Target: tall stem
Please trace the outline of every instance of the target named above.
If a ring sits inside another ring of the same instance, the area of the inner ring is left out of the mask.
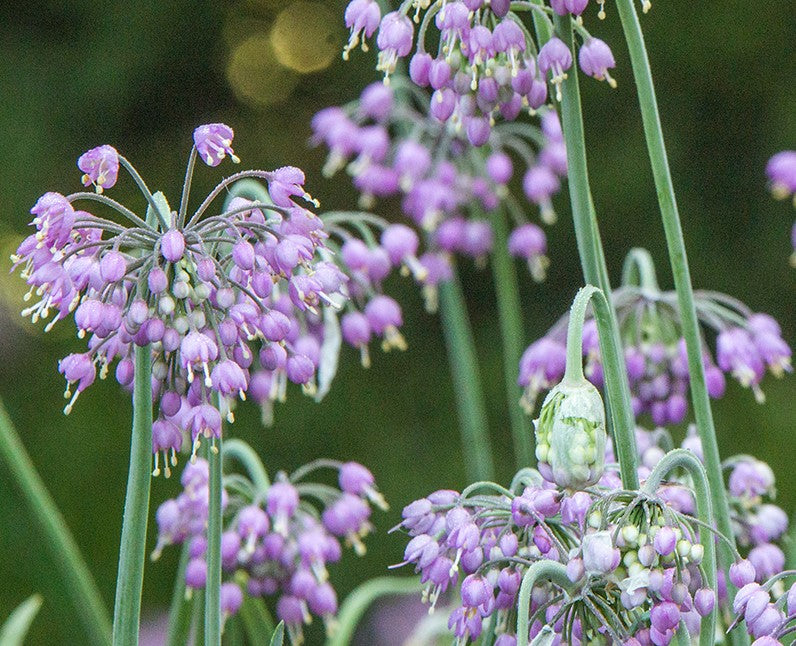
[[[205,615],[204,619],[205,631],[204,640],[205,646],[221,646],[221,622],[220,599],[221,573],[221,544],[222,522],[221,504],[222,492],[222,442],[220,437],[211,441],[208,453],[209,469],[209,502],[206,561],[207,565],[207,575],[205,593]]]
[[[98,646],[110,645],[111,623],[99,592],[87,566],[64,519],[37,472],[1,402],[0,403],[0,457],[17,485],[41,530],[54,565],[70,593],[69,597],[85,630],[89,642]]]
[[[652,76],[639,20],[632,0],[616,0],[629,52],[638,92],[645,135],[660,207],[674,281],[677,293],[688,357],[690,387],[698,433],[701,441],[714,511],[719,531],[734,543],[713,418],[706,386],[699,329],[684,239],[668,162]],[[719,553],[721,567],[726,569],[733,560],[732,548],[721,543]],[[733,588],[729,586],[730,600],[734,594]]]
[[[569,191],[579,255],[585,280],[602,291],[609,307],[598,315],[603,318],[612,338],[612,344],[621,351],[622,346],[615,312],[611,304],[612,294],[595,212],[590,190],[581,102],[577,69],[573,66],[562,86],[561,118],[567,154]],[[637,456],[635,450],[635,437],[632,438],[632,445],[621,446],[617,440],[617,429],[612,429],[618,454],[624,454],[625,464],[621,465],[624,486],[631,489],[637,487]],[[575,54],[571,18],[555,15],[554,22],[557,35]],[[627,372],[624,365],[619,376],[623,400],[629,400],[630,389]],[[635,424],[632,408],[623,407],[618,415],[628,423]],[[610,420],[618,419],[612,409],[617,403],[608,396],[606,403]]]
[[[521,391],[517,383],[518,368],[523,349],[524,338],[522,316],[516,270],[508,251],[508,227],[504,211],[499,209],[493,214],[492,223],[495,238],[492,257],[492,265],[503,351],[503,362],[505,386],[508,403],[515,457],[519,469],[533,464],[534,454],[532,447],[532,431],[529,417],[525,415],[519,403]]]
[[[486,410],[472,332],[460,284],[455,276],[451,280],[439,286],[440,311],[453,382],[461,435],[465,466],[468,481],[494,480],[494,465],[490,443]]]
[[[149,346],[135,347],[135,377],[133,399],[133,422],[132,426],[130,460],[121,536],[113,626],[113,646],[137,646],[145,559],[152,462],[152,445],[151,440],[153,417],[151,379],[152,369],[151,350]]]
[[[166,646],[183,646],[187,643],[190,633],[193,606],[190,599],[186,597],[185,572],[190,555],[190,544],[186,542],[183,546],[174,585],[169,615],[169,619]]]

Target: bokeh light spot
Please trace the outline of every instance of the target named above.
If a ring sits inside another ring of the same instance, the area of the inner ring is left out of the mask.
[[[339,18],[325,3],[297,0],[278,14],[271,32],[271,39],[276,57],[283,65],[301,73],[317,72],[328,67],[341,51],[340,30],[338,26]]]
[[[262,107],[285,100],[294,90],[298,82],[298,74],[284,67],[275,56],[270,37],[264,33],[258,33],[243,39],[232,51],[227,69],[227,78],[237,98],[258,107]]]

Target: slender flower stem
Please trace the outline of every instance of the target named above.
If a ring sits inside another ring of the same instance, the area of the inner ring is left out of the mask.
[[[222,442],[220,437],[209,441],[208,457],[210,474],[209,485],[209,503],[207,541],[207,577],[205,591],[205,615],[204,619],[205,631],[204,646],[221,646],[221,622],[220,599],[221,575],[221,544],[222,522],[221,504],[222,492]]]
[[[549,580],[566,591],[571,590],[572,584],[567,576],[565,566],[558,562],[547,560],[542,560],[536,562],[529,567],[522,578],[518,599],[517,630],[517,646],[528,646],[529,634],[529,622],[530,600],[532,591],[537,582],[541,580]]]
[[[113,646],[137,646],[145,559],[152,464],[152,398],[151,379],[152,369],[151,350],[149,346],[135,348],[135,377],[133,399],[133,421],[131,439],[130,461],[120,546],[113,628]]]
[[[178,222],[178,226],[182,227],[185,222],[193,176],[195,168],[197,156],[197,151],[196,146],[193,146],[188,160],[182,193],[179,206]]]
[[[121,155],[117,156],[122,167],[126,169],[138,187],[140,191],[147,201],[150,208],[154,214],[162,230],[165,231],[169,228],[166,218],[170,213],[162,213],[152,193],[139,173],[127,159]]]
[[[632,0],[617,0],[617,6],[628,46],[638,93],[643,125],[663,222],[674,282],[677,293],[688,357],[691,396],[716,518],[718,530],[734,544],[734,538],[724,484],[716,435],[708,393],[706,387],[699,327],[685,245],[673,184],[668,162],[652,76],[639,20]],[[719,554],[721,566],[725,570],[733,560],[731,546],[720,545]],[[728,584],[730,601],[734,595],[734,589]]]
[[[454,386],[454,394],[457,405],[466,473],[469,481],[494,480],[494,465],[489,437],[486,410],[472,332],[461,287],[456,276],[439,287],[440,311]]]
[[[350,644],[358,624],[364,614],[374,601],[384,596],[404,595],[417,593],[420,589],[419,579],[415,577],[406,578],[380,577],[366,582],[351,592],[345,600],[338,613],[336,630],[326,643],[327,646],[346,646]]]
[[[169,621],[166,646],[184,646],[187,642],[190,634],[193,606],[190,600],[186,597],[185,572],[190,555],[190,544],[186,542],[182,549],[178,568],[174,584],[169,615]]]
[[[518,469],[534,464],[534,454],[531,439],[533,435],[529,417],[525,415],[519,403],[521,390],[517,383],[518,368],[523,349],[524,338],[522,316],[516,271],[508,250],[508,228],[505,213],[500,209],[494,212],[492,222],[495,239],[493,247],[492,264],[503,350],[503,363],[506,394],[508,402],[515,457]]]
[[[656,293],[660,291],[655,269],[650,253],[646,249],[640,248],[633,248],[626,257],[623,268],[622,275],[622,284],[626,286],[635,284],[645,290]]]
[[[582,333],[587,307],[591,301],[599,337],[600,348],[604,369],[606,399],[611,402],[609,413],[613,420],[612,426],[616,453],[619,461],[621,478],[625,489],[637,489],[639,485],[637,467],[637,452],[635,438],[635,424],[622,349],[613,332],[613,311],[603,292],[594,286],[588,285],[579,291],[572,305],[568,328],[566,369],[564,380],[576,383],[584,379],[582,363]]]
[[[231,439],[224,443],[223,463],[228,463],[235,460],[243,466],[259,494],[264,495],[270,485],[270,480],[263,464],[256,452],[249,445],[242,441],[237,439]]]
[[[654,468],[645,482],[643,490],[653,497],[667,474],[678,468],[685,468],[692,478],[697,508],[697,517],[708,527],[714,527],[714,517],[709,487],[705,469],[693,452],[683,449],[675,449],[666,454]],[[714,536],[710,532],[704,531],[700,541],[705,551],[702,563],[706,575],[708,587],[717,592],[716,556]],[[717,610],[714,606],[713,612],[702,618],[700,630],[700,646],[713,646],[714,642]]]
[[[111,623],[99,592],[87,566],[64,519],[37,472],[1,402],[0,403],[0,457],[19,488],[25,501],[41,529],[55,567],[70,592],[70,598],[84,627],[89,643],[99,646],[110,645]]]
[[[567,152],[569,191],[578,248],[584,277],[587,282],[600,288],[608,304],[606,315],[608,329],[613,337],[613,345],[621,351],[620,334],[615,312],[611,304],[612,294],[595,212],[590,190],[581,102],[577,69],[574,64],[563,83],[561,108],[562,126]],[[623,483],[626,488],[635,488],[632,483],[637,483],[637,456],[635,452],[635,436],[632,445],[622,447],[616,437],[616,429],[612,429],[618,455],[624,455],[626,464],[622,465]],[[575,58],[572,22],[569,16],[563,17],[556,15],[553,19],[557,35],[573,52]],[[630,390],[627,373],[623,365],[620,376],[623,398],[615,402],[611,397],[607,397],[606,404],[610,419],[617,419],[611,408],[621,401],[629,402]],[[632,408],[623,405],[622,418],[635,424]]]

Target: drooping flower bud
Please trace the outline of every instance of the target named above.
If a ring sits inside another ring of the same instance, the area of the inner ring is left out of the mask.
[[[560,486],[575,489],[582,489],[596,483],[603,474],[606,438],[605,421],[605,412],[601,396],[595,387],[586,380],[575,384],[564,381],[549,392],[543,403],[539,418],[535,420],[536,434],[536,453],[541,469],[545,468],[550,470],[553,481]]]

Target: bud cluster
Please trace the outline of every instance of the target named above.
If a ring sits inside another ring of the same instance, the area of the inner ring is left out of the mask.
[[[625,284],[613,292],[613,303],[617,313],[635,415],[649,414],[655,425],[679,424],[686,418],[688,407],[689,367],[676,293]],[[710,397],[720,398],[726,389],[725,375],[731,376],[743,386],[751,389],[759,402],[764,398],[759,385],[767,371],[778,377],[791,370],[791,349],[783,339],[780,326],[770,315],[752,312],[745,304],[718,292],[696,291],[695,296],[698,317],[703,326],[716,334],[715,358],[703,341],[703,363]],[[527,348],[520,362],[518,382],[525,390],[523,402],[531,411],[538,394],[558,382],[564,376],[568,316],[564,316],[542,337]],[[603,374],[596,323],[592,317],[584,324],[583,351],[586,361],[585,371],[589,380],[598,387],[603,388]]]
[[[579,491],[557,485],[529,468],[518,473],[509,489],[483,482],[460,493],[442,489],[405,507],[400,527],[411,536],[401,565],[412,564],[425,585],[423,596],[433,609],[441,594],[456,589],[459,603],[450,614],[448,624],[460,645],[476,641],[488,625],[495,626],[499,646],[513,646],[516,642],[516,615],[530,612],[530,640],[543,630],[552,631],[553,644],[654,644],[658,646],[671,643],[682,619],[693,637],[699,633],[701,618],[713,611],[717,592],[708,587],[701,566],[704,550],[695,519],[672,508],[660,497],[651,498],[623,491],[616,472],[606,471],[595,486]],[[518,608],[518,593],[523,575],[531,565],[547,559],[565,566],[570,585],[565,590],[551,583],[539,583],[531,594],[530,608]]]
[[[276,598],[276,613],[285,624],[293,644],[303,643],[303,625],[310,623],[313,616],[322,618],[329,633],[333,632],[338,603],[335,590],[330,582],[327,566],[341,559],[343,545],[350,547],[360,556],[366,551],[362,540],[371,530],[371,504],[387,509],[370,470],[355,462],[341,463],[322,459],[300,469],[290,477],[281,472],[265,491],[258,491],[253,483],[235,473],[236,487],[225,487],[222,491],[223,525],[221,552],[224,581],[221,588],[222,611],[226,617],[238,612],[246,596]],[[199,458],[185,466],[181,479],[183,490],[177,497],[161,504],[157,511],[158,541],[152,556],[155,560],[167,545],[187,544],[190,557],[185,570],[186,594],[205,587],[207,575],[206,560],[208,509],[208,462]],[[306,482],[304,477],[322,467],[332,467],[337,473],[338,487]]]
[[[466,132],[473,145],[480,146],[488,141],[490,130],[499,118],[512,122],[525,110],[532,114],[548,100],[548,83],[555,87],[559,102],[561,98],[560,87],[573,63],[573,53],[565,43],[555,36],[544,42],[531,37],[534,27],[532,20],[547,24],[552,32],[551,14],[570,17],[582,41],[577,56],[581,71],[614,87],[616,83],[609,72],[616,65],[610,46],[585,30],[581,16],[588,6],[588,0],[553,0],[548,4],[513,4],[508,0],[412,0],[402,3],[400,9],[382,16],[376,0],[351,0],[346,10],[345,21],[352,35],[344,51],[344,59],[361,41],[367,50],[366,40],[379,30],[375,42],[379,51],[377,69],[384,73],[386,83],[396,70],[399,60],[412,55],[409,65],[411,79],[417,86],[432,89],[429,111],[436,118]]]
[[[304,175],[298,168],[285,167],[272,171],[245,171],[224,179],[188,218],[187,200],[196,157],[213,167],[229,157],[236,161],[232,148],[232,130],[222,123],[197,127],[180,208],[172,211],[162,193],[152,194],[136,170],[110,146],[101,146],[82,155],[78,162],[85,185],[95,184],[97,193],[45,193],[32,209],[35,232],[22,242],[12,260],[31,289],[24,299],[37,299],[22,313],[35,321],[53,316],[46,329],[73,314],[80,339],[88,336],[88,350],[62,358],[58,368],[67,380],[67,414],[80,394],[99,377],[104,379],[114,363],[117,382],[131,389],[135,379],[134,347],[151,347],[152,387],[157,413],[152,432],[156,474],[169,471],[188,436],[194,455],[202,438],[220,437],[223,416],[232,422],[234,401],[249,396],[263,406],[264,418],[270,417],[273,400],[284,400],[288,382],[300,384],[309,395],[328,388],[329,370],[322,369],[324,361],[336,367],[340,335],[335,311],[346,306],[342,336],[365,352],[371,337],[382,337],[385,347],[402,346],[400,306],[381,292],[380,282],[399,261],[395,243],[366,268],[355,251],[368,246],[337,225],[331,238],[322,220],[300,203],[312,199],[303,187]],[[148,202],[145,218],[105,195],[118,181],[120,166],[127,170]],[[239,179],[264,181],[256,201],[234,195],[222,209],[215,202]],[[74,203],[90,201],[126,220],[124,224],[75,208]],[[335,255],[336,237],[346,239],[345,253]]]

